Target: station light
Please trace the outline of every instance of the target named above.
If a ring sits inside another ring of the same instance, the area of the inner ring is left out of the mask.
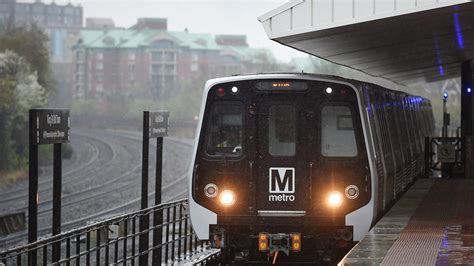
[[[448,98],[448,92],[445,91],[443,94],[443,98],[446,99]]]
[[[235,193],[230,190],[225,190],[223,191],[222,191],[219,197],[219,199],[222,205],[227,206],[225,207],[232,206],[235,202]]]
[[[332,208],[336,208],[341,206],[343,201],[343,197],[341,193],[337,191],[330,191],[332,192],[328,193],[327,202],[328,206]]]
[[[467,93],[471,93],[472,90],[469,86],[467,89]]]
[[[268,233],[259,233],[258,248],[260,252],[265,252],[269,250],[269,237]]]

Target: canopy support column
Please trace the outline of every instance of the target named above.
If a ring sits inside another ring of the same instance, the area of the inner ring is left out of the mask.
[[[471,160],[473,157],[473,127],[474,110],[473,101],[472,70],[471,61],[466,61],[462,63],[461,70],[461,132],[463,139],[463,150],[462,155],[465,168],[465,177],[470,178],[474,177],[474,169],[472,165]]]

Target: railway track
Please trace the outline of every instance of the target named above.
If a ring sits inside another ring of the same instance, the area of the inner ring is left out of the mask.
[[[114,144],[108,143],[112,148],[114,156],[108,158],[106,170],[101,170],[99,176],[114,176],[70,193],[64,193],[62,208],[63,218],[62,231],[78,226],[83,225],[88,221],[95,220],[108,216],[138,208],[140,200],[139,192],[141,161],[141,134],[126,132],[108,132],[104,134],[117,139],[128,149],[129,156],[125,158],[135,158],[136,160],[125,165],[124,159]],[[187,193],[186,184],[188,162],[184,159],[193,145],[189,142],[171,138],[167,138],[165,142],[165,148],[171,146],[170,151],[165,152],[163,188],[163,201],[185,197]],[[38,235],[47,235],[51,229],[50,223],[52,207],[51,200],[40,203],[39,208],[39,222]],[[26,238],[28,232],[24,231],[0,238],[1,247],[10,247],[19,243]],[[69,185],[80,185],[71,181],[79,179],[77,175],[88,175],[95,171],[96,167],[90,167],[94,170],[88,170],[78,171],[74,169],[67,171],[78,174],[68,178]],[[180,162],[181,166],[173,165],[167,168],[167,163]],[[27,211],[26,205],[16,209],[22,211]],[[48,191],[48,186],[44,183],[44,191]],[[92,178],[85,178],[81,185],[86,182]],[[178,174],[176,169],[185,169]],[[27,198],[27,189],[22,195]],[[81,165],[91,165],[89,161]],[[155,193],[149,193],[151,199]],[[150,171],[150,176],[154,175],[153,171]],[[150,183],[151,188],[155,185]],[[9,201],[3,200],[4,204]]]
[[[84,170],[90,172],[97,169],[105,162],[113,160],[116,156],[116,152],[113,146],[109,143],[96,138],[80,135],[78,135],[79,139],[77,144],[74,146],[85,145],[89,146],[92,151],[90,156],[85,155],[88,157],[85,162],[77,162],[71,166],[71,169],[67,169],[63,174],[63,187],[76,183],[78,175],[85,176]],[[19,201],[28,201],[28,182],[26,180],[17,187],[11,188],[6,191],[1,191],[2,197],[0,200],[0,206],[22,205]],[[38,186],[38,193],[43,196],[46,193],[52,193],[52,175],[51,171],[46,171],[40,175]],[[100,153],[102,157],[100,161],[98,161]]]

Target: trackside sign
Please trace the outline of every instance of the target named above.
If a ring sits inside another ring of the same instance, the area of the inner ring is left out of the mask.
[[[149,137],[151,138],[155,138],[164,137],[168,135],[169,119],[169,111],[150,111],[149,114],[150,123],[149,124]]]
[[[70,117],[68,109],[32,109],[30,115],[30,119],[34,119],[33,120],[34,129],[29,132],[33,132],[37,133],[30,136],[32,144],[45,144],[64,143],[68,143],[70,139]]]

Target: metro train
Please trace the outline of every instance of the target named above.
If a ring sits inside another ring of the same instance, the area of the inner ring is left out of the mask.
[[[194,230],[200,240],[209,240],[226,258],[248,260],[286,258],[294,261],[307,259],[350,246],[363,238],[377,219],[384,213],[415,179],[424,173],[424,138],[432,135],[434,128],[434,118],[429,100],[369,83],[325,75],[288,73],[244,75],[208,80],[205,86],[197,131],[189,181],[189,213]]]

